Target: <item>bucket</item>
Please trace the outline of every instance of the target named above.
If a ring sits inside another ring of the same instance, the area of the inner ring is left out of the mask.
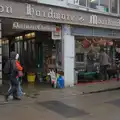
[[[27,76],[28,83],[32,83],[35,82],[36,75],[34,74],[36,73],[28,73]]]

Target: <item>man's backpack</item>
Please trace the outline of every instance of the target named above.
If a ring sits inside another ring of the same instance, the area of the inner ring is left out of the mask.
[[[3,70],[4,73],[6,74],[10,74],[11,70],[12,65],[11,67],[11,61],[9,59],[5,64]]]

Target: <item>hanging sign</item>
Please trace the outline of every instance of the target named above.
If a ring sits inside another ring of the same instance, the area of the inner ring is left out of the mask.
[[[61,27],[57,26],[56,27],[56,31],[53,31],[52,34],[52,39],[55,40],[61,40],[62,38],[62,34]]]

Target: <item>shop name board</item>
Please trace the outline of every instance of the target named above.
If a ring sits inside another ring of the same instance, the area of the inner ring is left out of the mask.
[[[31,4],[23,3],[12,1],[10,1],[0,0],[0,17],[4,17],[20,19],[25,20],[31,20],[45,22],[57,23],[66,24],[79,25],[97,27],[107,28],[114,29],[120,29],[120,20],[118,17],[114,17],[97,14],[95,16],[93,13],[77,10],[63,8],[50,6],[51,5],[35,4]],[[18,27],[17,28],[29,29],[29,28],[37,30],[44,29],[44,27],[40,25],[35,26],[33,25],[21,25],[17,23],[14,24]]]
[[[90,23],[89,21],[90,24],[99,25],[97,24],[102,25],[107,25],[120,26],[120,19],[114,20],[107,18],[107,17],[103,19],[100,18],[96,15],[91,15],[90,18]]]
[[[8,5],[9,6],[5,5],[0,5],[0,13],[5,13],[12,14],[13,8],[12,7]]]
[[[13,24],[12,28],[15,29],[27,30],[31,30],[42,31],[56,31],[56,25],[43,24],[39,24],[35,23],[37,24],[33,23],[35,24],[31,23],[17,22],[13,22]]]
[[[48,10],[46,13],[43,8],[43,10],[36,9],[34,6],[35,5],[27,4],[27,8],[26,15],[29,16],[34,16],[48,18],[52,19],[56,20],[54,19],[58,20],[73,21],[75,21],[77,19],[81,22],[85,21],[83,20],[85,19],[81,16],[77,16],[69,14],[65,14],[61,12],[57,12],[52,9],[53,8],[48,8]]]

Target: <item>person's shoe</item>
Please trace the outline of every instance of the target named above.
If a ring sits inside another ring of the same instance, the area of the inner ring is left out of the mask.
[[[13,97],[13,100],[21,100],[21,98],[17,97]]]
[[[8,97],[9,96],[5,95],[5,102],[8,102]]]

